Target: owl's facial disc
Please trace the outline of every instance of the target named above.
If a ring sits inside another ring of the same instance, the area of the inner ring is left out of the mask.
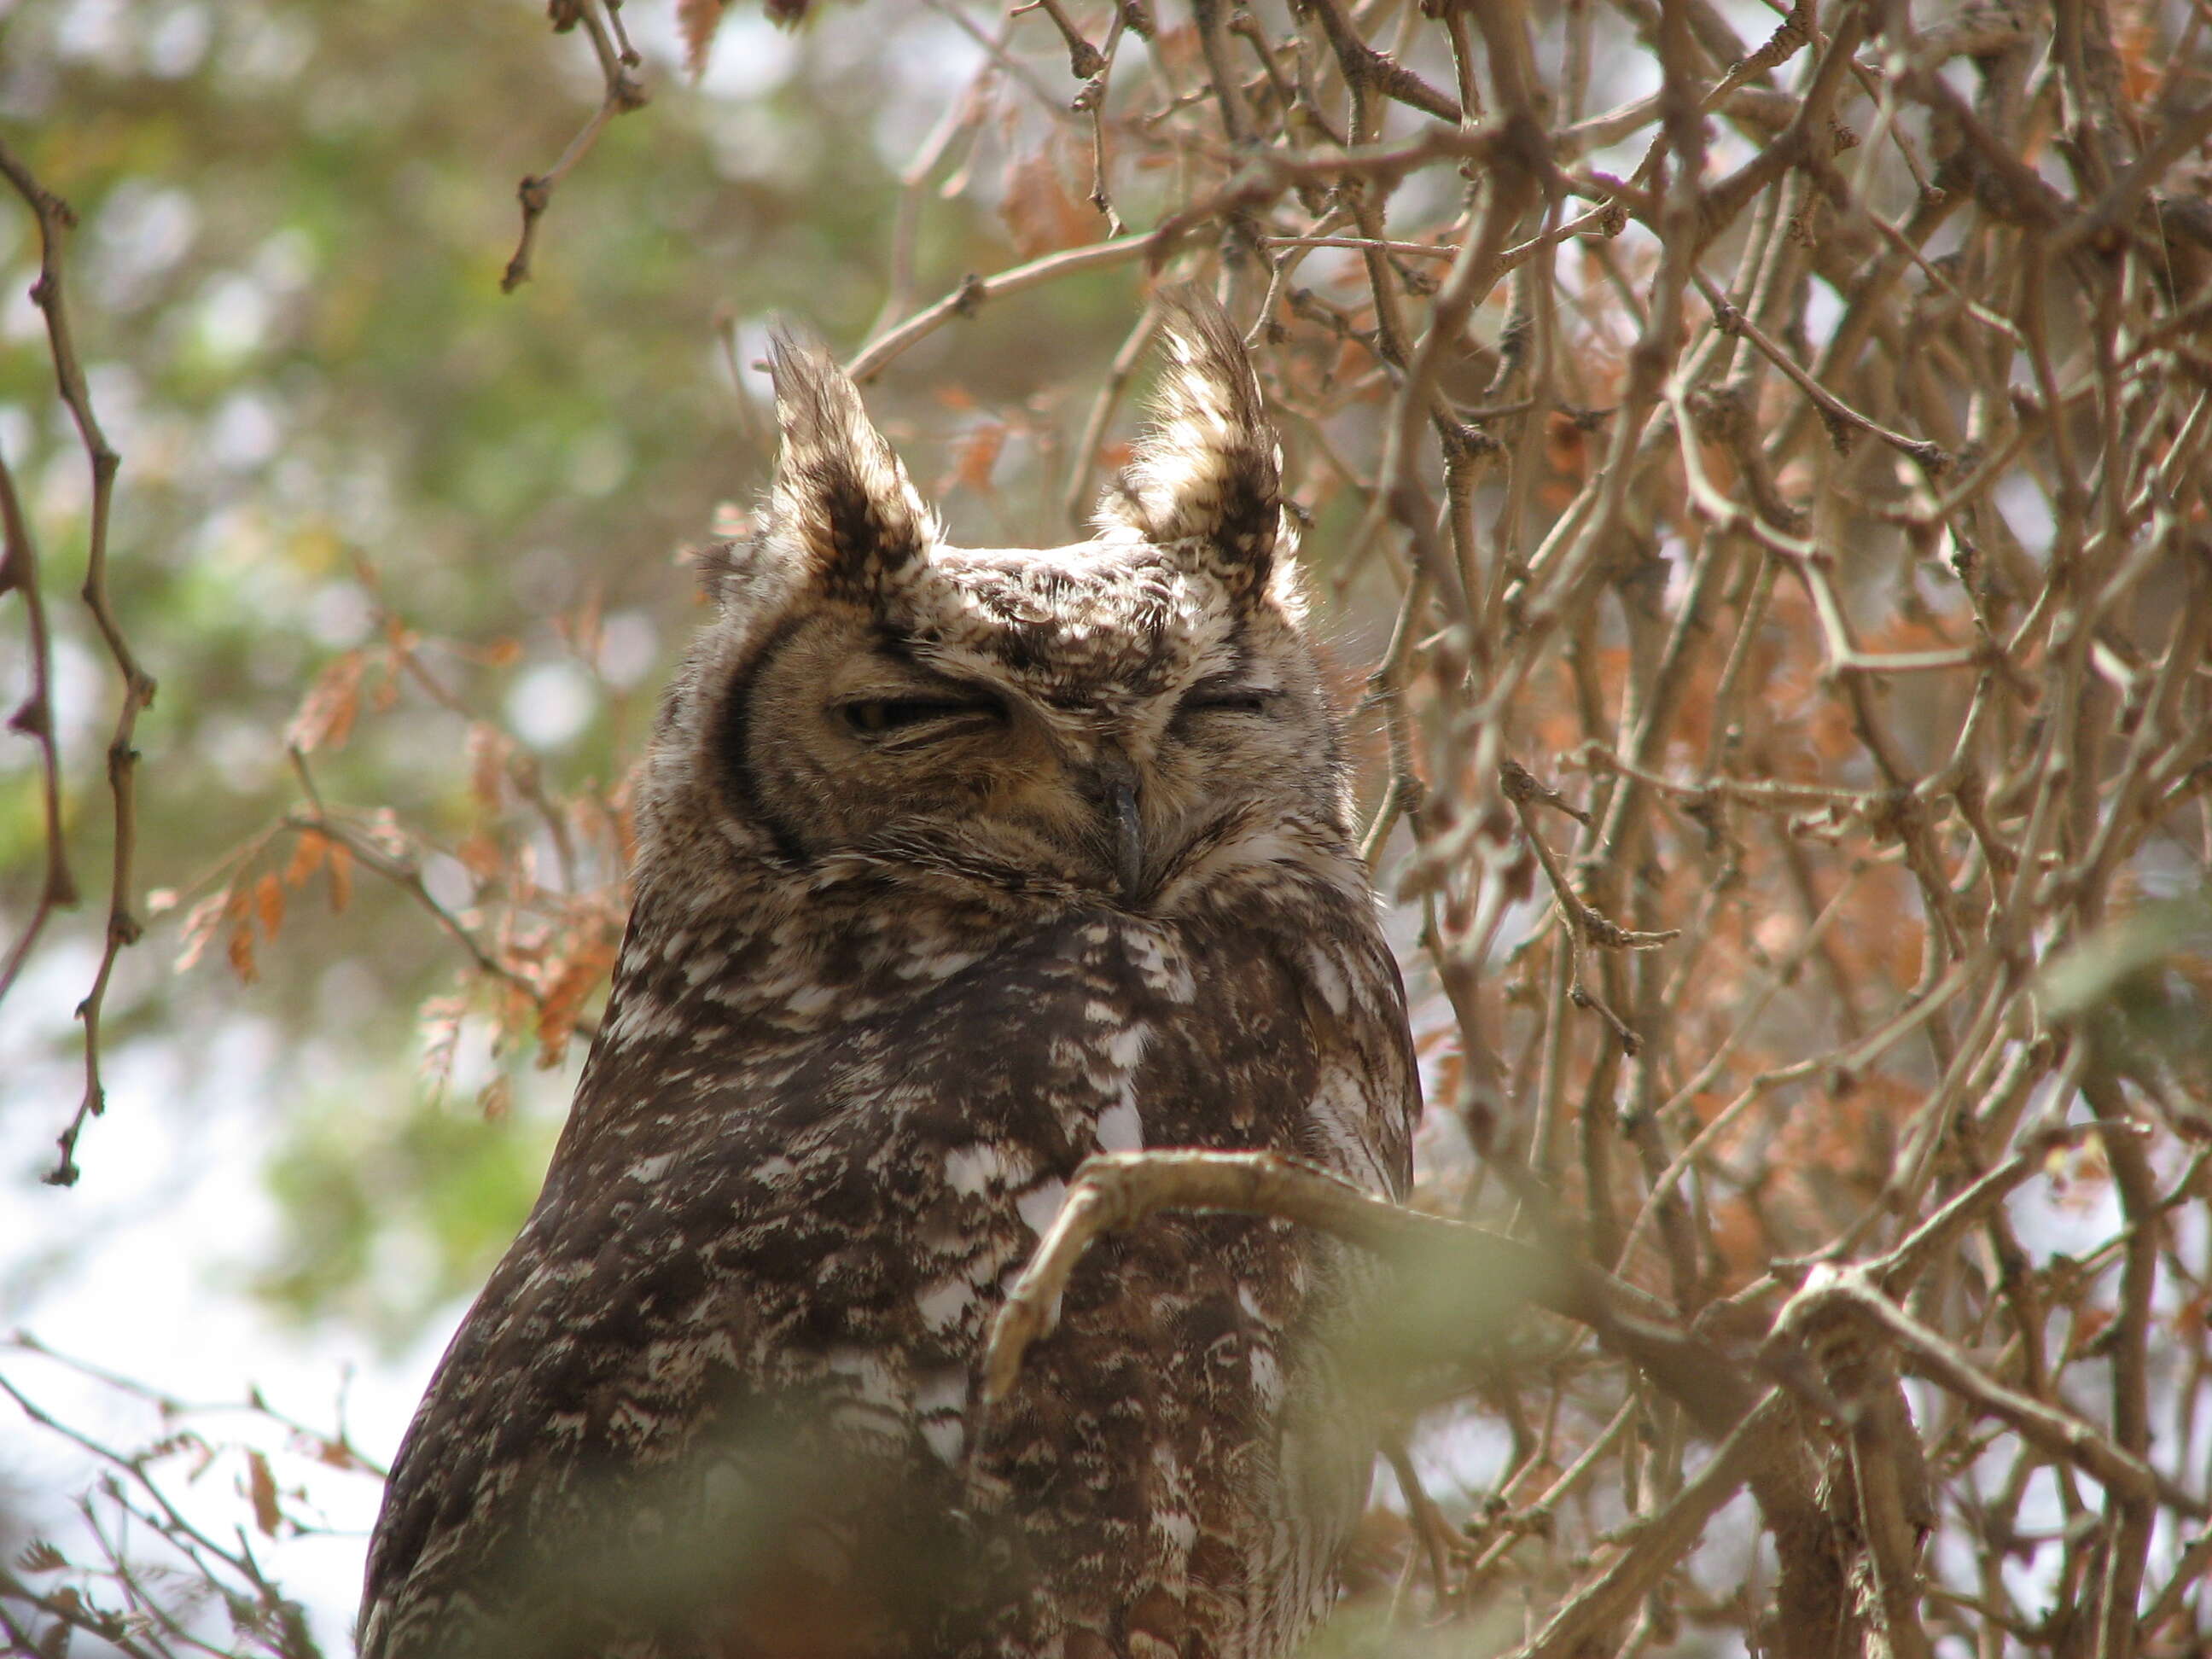
[[[1341,813],[1334,714],[1296,618],[1267,594],[1237,595],[1202,574],[1173,569],[1157,549],[1094,544],[1042,551],[933,549],[893,601],[802,603],[732,675],[716,745],[729,805],[812,881],[852,874],[975,881],[1003,890],[1079,893],[1131,911],[1187,902],[1216,873],[1281,858],[1291,842],[1336,839]]]
[[[714,700],[702,736],[740,843],[767,842],[787,866],[980,881],[1009,891],[1075,891],[1133,909],[1192,901],[1218,875],[1340,847],[1345,834],[1336,723],[1308,645],[1279,498],[1279,457],[1256,379],[1227,317],[1197,298],[1166,307],[1167,362],[1151,429],[1101,507],[1092,540],[1054,550],[964,550],[952,546],[828,354],[787,337],[773,351],[782,447],[762,538],[724,567],[717,592],[732,626],[718,669],[702,665]]]

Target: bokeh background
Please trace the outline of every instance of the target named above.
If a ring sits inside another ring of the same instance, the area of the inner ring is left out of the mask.
[[[122,458],[109,538],[117,619],[160,692],[138,721],[132,906],[148,925],[120,957],[104,1009],[106,1110],[58,1153],[85,1085],[75,1011],[100,963],[118,683],[75,597],[93,504],[86,454],[52,387],[36,223],[0,194],[0,448],[40,551],[67,843],[86,902],[47,921],[0,1002],[0,1550],[41,1584],[119,1557],[151,1564],[158,1541],[125,1527],[106,1482],[298,1600],[306,1641],[345,1652],[368,1528],[388,1457],[441,1346],[536,1194],[621,925],[626,772],[696,617],[693,550],[742,532],[773,452],[764,380],[753,365],[777,317],[801,319],[847,356],[975,276],[1146,230],[1202,205],[1175,274],[1212,276],[1236,173],[1206,101],[1208,70],[1181,4],[1116,38],[1113,223],[1088,200],[1092,131],[1045,15],[952,0],[813,4],[800,27],[750,6],[674,0],[586,9],[620,19],[647,101],[566,169],[517,287],[518,180],[551,167],[605,94],[570,0],[0,0],[0,144],[76,211],[65,270],[91,403]],[[1689,291],[1667,370],[1747,417],[1697,405],[1698,445],[1660,416],[1624,455],[1607,424],[1667,281],[1655,196],[1656,19],[1692,16],[1703,88],[1807,7],[1348,3],[1253,9],[1280,42],[1257,144],[1285,167],[1351,103],[1316,17],[1349,18],[1449,105],[1476,13],[1523,15],[1582,199],[1534,202],[1517,236],[1604,199],[1626,207],[1497,281],[1426,384],[1495,444],[1414,466],[1491,628],[1456,635],[1409,538],[1370,501],[1403,366],[1372,305],[1386,289],[1419,331],[1447,268],[1498,190],[1444,148],[1384,175],[1389,234],[1431,246],[1300,252],[1261,356],[1347,703],[1434,1106],[1422,1145],[1423,1203],[1504,1225],[1528,1220],[1530,1187],[1487,1183],[1476,1146],[1586,1219],[1600,1264],[1675,1300],[1685,1321],[1723,1297],[1774,1293],[1775,1259],[1895,1235],[2006,1158],[2035,1175],[1916,1291],[1914,1309],[1980,1365],[2108,1426],[2126,1366],[2148,1353],[2160,1455],[2202,1493],[2207,1361],[2206,14],[2200,4],[2070,3],[2100,51],[2055,45],[2051,15],[1930,1],[1817,9],[1825,25],[1881,12],[1831,131],[1844,185],[1825,201],[1793,167],[1757,182],[1700,257],[1713,280],[1895,429],[1938,444],[1945,470],[1859,441],[1830,446],[1811,404]],[[1665,1507],[1706,1454],[1679,1400],[1562,1327],[1455,1332],[1450,1395],[1377,1486],[1378,1516],[1353,1565],[1383,1637],[1424,1620],[1453,1651],[1489,1650],[1608,1562],[1630,1517]],[[1149,272],[1104,259],[955,317],[888,363],[867,398],[925,490],[969,544],[1052,543],[1133,427]],[[2116,1498],[1919,1380],[1911,1407],[1945,1491],[1929,1563],[1945,1653],[2062,1646]],[[1718,1514],[1627,1640],[1742,1652],[1775,1572],[1747,1496]],[[2022,179],[2084,212],[2101,200],[2079,138],[2083,86],[2130,143],[2180,134],[2072,265],[2038,264]],[[1782,132],[1834,36],[1808,34],[1715,94],[1700,175],[1741,179]],[[38,915],[46,829],[38,749],[0,739],[0,938]],[[1556,845],[1587,896],[1666,950],[1577,954],[1531,836]],[[1358,232],[1324,172],[1271,183],[1243,230]],[[1620,843],[1538,799],[1509,811],[1498,764],[1517,759],[1570,807],[1640,799]],[[40,684],[16,596],[0,592],[0,703],[20,708]],[[2112,853],[2071,890],[2013,883],[2019,843]],[[2170,1589],[2212,1562],[2177,1510],[2136,1540]],[[2094,574],[2099,651],[2070,666],[2052,623]],[[2130,1233],[2100,1134],[2156,1189],[2157,1227]],[[1636,470],[1604,536],[1578,540],[1610,453]],[[1369,142],[1437,131],[1435,110],[1371,98]],[[1936,118],[1970,99],[2018,167],[2009,173]],[[198,1632],[225,1626],[213,1579],[173,1582]],[[1836,667],[1839,629],[1859,652],[1937,659],[1890,675]],[[2168,1638],[2212,1640],[2212,1608],[2160,1602]],[[1682,456],[1698,453],[1738,518],[1693,500]],[[2088,520],[2069,501],[2068,467],[2105,467]],[[1777,535],[1820,538],[1815,561],[1768,557]],[[2081,739],[2052,752],[2040,735],[2063,711]],[[1900,1148],[1926,1154],[1894,1214]],[[2060,983],[2030,976],[2049,955],[2077,951]]]

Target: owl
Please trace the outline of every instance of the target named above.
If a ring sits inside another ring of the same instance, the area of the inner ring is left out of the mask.
[[[1376,1425],[1328,1333],[1377,1287],[1364,1259],[1279,1221],[1164,1215],[1092,1249],[1010,1396],[983,1407],[976,1366],[988,1324],[1088,1154],[1146,1148],[1273,1149],[1394,1198],[1405,1191],[1419,1094],[1402,988],[1352,833],[1340,724],[1317,663],[1260,387],[1233,326],[1210,299],[1166,300],[1165,362],[1152,424],[1083,543],[1042,550],[954,547],[830,357],[787,337],[771,352],[781,448],[757,538],[709,559],[711,612],[661,706],[640,784],[635,902],[606,1011],[537,1206],[447,1351],[399,1450],[368,1558],[360,1638],[366,1659],[465,1655],[642,1659],[1260,1658],[1290,1650],[1330,1604],[1335,1554],[1365,1499]]]

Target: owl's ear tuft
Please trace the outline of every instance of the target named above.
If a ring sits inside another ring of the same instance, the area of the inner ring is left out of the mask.
[[[1161,295],[1166,366],[1152,402],[1151,422],[1127,467],[1102,497],[1096,520],[1103,532],[1132,528],[1156,544],[1188,546],[1200,562],[1241,590],[1264,586],[1281,537],[1279,444],[1267,416],[1257,377],[1233,324],[1217,302],[1200,290],[1184,288]]]
[[[924,557],[939,532],[933,516],[916,493],[896,453],[867,417],[855,387],[819,341],[788,325],[781,325],[771,337],[769,364],[782,442],[769,494],[769,534],[806,560],[811,574],[828,586],[872,592],[882,578]]]

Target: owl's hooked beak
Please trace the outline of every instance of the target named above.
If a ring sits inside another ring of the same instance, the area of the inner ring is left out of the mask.
[[[1133,782],[1117,781],[1109,785],[1106,805],[1109,815],[1114,842],[1116,878],[1123,902],[1134,904],[1141,888],[1144,872],[1144,853],[1142,823]]]
[[[1143,889],[1145,859],[1143,825],[1139,798],[1139,774],[1127,758],[1109,748],[1097,762],[1089,792],[1103,813],[1119,894],[1125,903],[1134,905]]]

